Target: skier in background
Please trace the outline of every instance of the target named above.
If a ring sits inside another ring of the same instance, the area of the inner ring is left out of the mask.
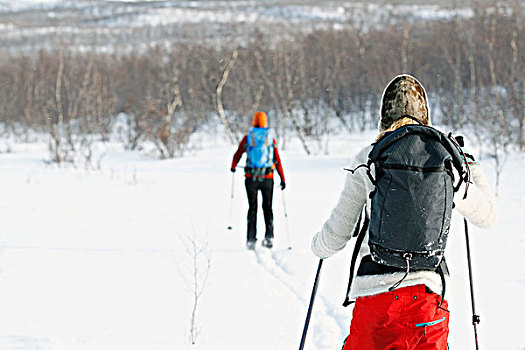
[[[261,244],[267,248],[272,248],[274,235],[273,214],[272,205],[274,181],[272,176],[276,168],[281,180],[280,186],[283,191],[286,186],[285,179],[282,166],[273,132],[268,126],[268,118],[266,112],[256,112],[253,117],[253,126],[241,141],[238,148],[233,157],[231,171],[235,172],[237,165],[245,151],[247,155],[245,170],[245,184],[249,205],[247,217],[247,248],[251,250],[255,249],[256,240],[257,207],[258,201],[257,199],[258,191],[261,191],[262,197],[262,206],[265,222],[265,237]]]
[[[372,350],[396,349],[447,350],[448,325],[449,315],[446,300],[442,300],[442,294],[445,287],[438,272],[427,270],[410,271],[378,263],[371,258],[370,237],[370,225],[364,233],[364,240],[359,250],[360,261],[356,276],[351,286],[347,300],[354,299],[355,303],[350,328],[343,350],[367,349]],[[360,151],[349,168],[355,170],[347,175],[343,191],[337,204],[320,232],[315,235],[312,242],[312,251],[324,260],[344,248],[353,235],[354,229],[364,208],[369,219],[371,212],[371,195],[376,187],[361,164],[366,164],[373,146],[370,145]],[[393,79],[386,87],[382,97],[379,126],[379,134],[376,141],[406,125],[415,124],[430,125],[430,112],[426,93],[422,85],[412,76],[404,74]],[[472,183],[465,199],[460,195],[454,197],[455,209],[475,225],[479,227],[490,227],[496,219],[496,209],[491,189],[479,164],[471,156],[462,160],[470,165]],[[402,243],[403,230],[396,232],[398,241]],[[397,202],[399,212],[403,212],[402,208],[406,208],[405,203]]]

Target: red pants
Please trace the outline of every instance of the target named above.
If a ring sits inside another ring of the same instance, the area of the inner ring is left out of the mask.
[[[447,345],[449,316],[448,312],[438,307],[441,297],[433,293],[426,293],[424,284],[415,286],[400,288],[393,291],[371,296],[357,298],[354,309],[349,335],[342,350],[447,350]],[[440,307],[447,309],[448,305],[445,300]]]

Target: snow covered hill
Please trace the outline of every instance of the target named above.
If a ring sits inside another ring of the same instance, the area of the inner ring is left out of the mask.
[[[357,150],[372,138],[373,132],[361,135],[346,135],[332,141],[332,155],[306,157],[295,144],[281,151],[288,186],[283,193],[277,187],[274,196],[274,212],[276,224],[276,246],[271,252],[259,246],[255,252],[245,250],[245,219],[247,206],[241,172],[234,173],[234,200],[230,198],[232,179],[229,166],[235,147],[214,136],[204,136],[199,150],[187,158],[159,161],[138,153],[124,152],[118,145],[108,143],[101,171],[49,166],[41,161],[47,157],[46,143],[24,144],[3,140],[0,144],[9,144],[10,152],[0,153],[0,349],[128,350],[175,349],[273,350],[298,348],[318,260],[309,250],[310,239],[328,216],[342,189],[345,173],[342,169]],[[523,177],[525,158],[522,154],[512,154],[503,173],[499,222],[491,230],[471,229],[477,305],[481,320],[479,331],[481,348],[519,350],[525,347],[521,320],[525,307],[521,299],[525,295],[523,213],[525,207]],[[348,330],[352,310],[341,306],[346,288],[351,247],[325,261],[305,349],[316,350],[339,349]],[[452,275],[447,294],[451,305],[451,349],[474,349],[462,218],[455,215],[447,253]],[[194,347],[190,343],[191,316],[194,303],[193,266],[197,266],[197,283],[206,282],[196,310],[197,337]],[[491,160],[482,160],[492,180]],[[193,255],[192,244],[203,250]],[[259,238],[263,237],[260,214]],[[285,220],[284,203],[289,216]]]
[[[373,27],[382,27],[395,22],[445,20],[454,16],[471,17],[474,13],[470,4],[465,2],[452,5],[440,0],[427,1],[417,4],[407,0],[403,0],[393,3],[380,0],[361,2],[341,0],[320,1],[316,0],[270,0],[244,1],[232,0],[226,1],[204,0],[197,1],[175,0],[112,0],[32,0],[0,1],[0,43],[5,51],[14,55],[33,54],[41,49],[51,50],[61,48],[83,52],[93,50],[106,53],[122,52],[175,43],[203,43],[215,46],[231,45],[235,47],[244,45],[262,33],[275,40],[289,39],[300,34],[322,29],[340,29],[353,25],[366,31]]]

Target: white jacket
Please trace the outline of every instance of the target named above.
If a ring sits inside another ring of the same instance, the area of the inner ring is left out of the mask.
[[[350,239],[365,203],[369,215],[370,201],[369,194],[375,188],[367,174],[367,168],[360,168],[353,173],[348,172],[344,188],[337,204],[330,216],[323,226],[321,231],[314,236],[311,245],[313,252],[319,257],[325,259],[344,248]],[[470,165],[472,182],[469,187],[467,199],[462,199],[462,194],[464,190],[460,189],[455,197],[455,209],[472,223],[478,227],[488,228],[496,221],[497,213],[491,189],[481,168],[476,164]],[[404,272],[390,274],[363,276],[355,276],[349,296],[350,299],[387,292],[390,287],[401,279]],[[411,271],[399,287],[411,286],[419,284],[424,284],[434,292],[440,295],[442,290],[440,274],[430,271]],[[372,146],[368,146],[359,152],[348,168],[355,169],[358,165],[367,163]],[[370,254],[368,246],[368,232],[361,246],[358,259]]]

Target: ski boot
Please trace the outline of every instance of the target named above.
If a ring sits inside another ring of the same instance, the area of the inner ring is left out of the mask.
[[[270,249],[273,247],[273,238],[265,238],[262,242],[262,246],[267,248]]]
[[[246,244],[247,249],[250,250],[255,250],[256,241],[254,240],[248,240]]]

